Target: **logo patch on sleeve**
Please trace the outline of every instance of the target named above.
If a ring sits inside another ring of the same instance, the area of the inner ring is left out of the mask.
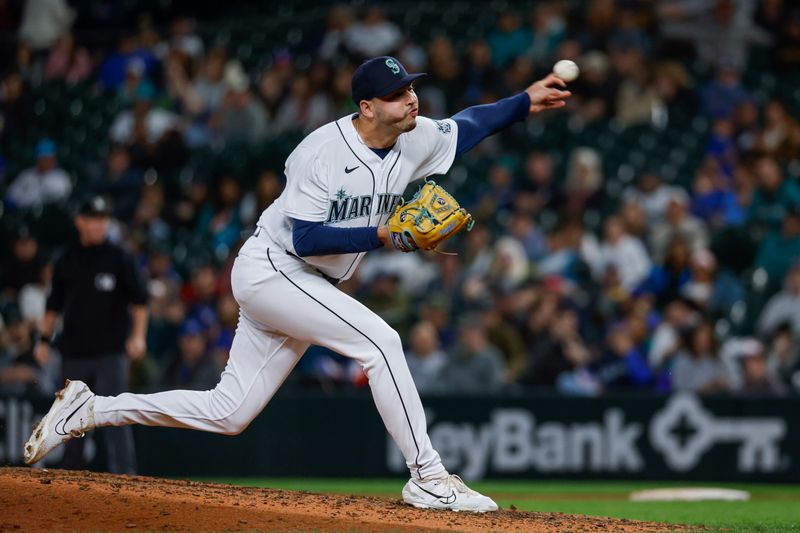
[[[443,121],[435,121],[435,122],[440,133],[445,134],[450,134],[451,132],[451,124],[447,122]]]

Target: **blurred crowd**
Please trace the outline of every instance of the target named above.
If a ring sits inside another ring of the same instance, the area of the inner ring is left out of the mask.
[[[135,364],[131,387],[137,390],[214,387],[225,364],[239,313],[228,282],[235,251],[252,232],[259,214],[277,198],[283,187],[282,167],[266,165],[245,177],[223,167],[207,179],[185,179],[177,189],[154,177],[163,169],[189,167],[195,151],[235,143],[258,146],[271,139],[305,133],[356,109],[350,99],[350,77],[364,57],[393,53],[411,70],[430,74],[418,87],[422,114],[436,118],[516,93],[549,70],[556,59],[573,58],[583,69],[564,114],[571,123],[609,121],[622,130],[644,124],[656,128],[701,116],[711,126],[699,141],[702,157],[691,175],[668,179],[645,162],[614,199],[608,193],[604,151],[593,147],[511,150],[504,141],[518,129],[487,140],[463,158],[487,162],[485,173],[471,173],[459,199],[479,220],[472,231],[448,243],[445,253],[371,253],[342,289],[361,300],[401,333],[414,379],[423,394],[510,392],[536,387],[584,397],[623,391],[666,393],[677,390],[750,395],[782,395],[800,391],[800,131],[797,101],[764,98],[743,80],[754,53],[770,59],[763,69],[777,79],[800,68],[800,9],[788,0],[541,1],[527,7],[500,9],[486,31],[463,42],[433,31],[427,39],[413,39],[406,19],[388,4],[331,5],[318,31],[304,34],[302,55],[277,42],[260,69],[247,68],[234,52],[237,44],[201,37],[197,29],[217,21],[178,15],[163,23],[144,13],[104,42],[80,38],[81,13],[64,0],[0,1],[0,30],[5,48],[0,106],[0,188],[5,216],[70,202],[77,190],[105,195],[115,208],[110,238],[134,251],[149,288],[148,356]],[[30,226],[19,223],[3,246],[0,279],[0,392],[51,392],[60,376],[57,356],[42,367],[32,356],[33,333],[42,316],[55,247],[44,246]],[[94,94],[114,97],[120,111],[103,127],[110,148],[81,182],[60,166],[57,142],[42,136],[25,156],[6,151],[14,138],[22,137],[37,117],[31,89],[53,80],[88,86]],[[337,391],[365,387],[365,376],[353,363],[325,349],[312,346],[290,379],[290,386]],[[196,253],[174,243],[182,238],[200,245],[196,260],[179,267],[178,254]],[[15,157],[36,161],[17,175],[5,175],[5,162]],[[548,117],[536,117],[547,135]],[[587,221],[587,212],[603,214]]]

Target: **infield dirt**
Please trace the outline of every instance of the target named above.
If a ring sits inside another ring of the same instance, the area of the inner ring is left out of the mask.
[[[245,487],[146,477],[119,476],[81,471],[44,470],[25,468],[0,468],[0,531],[307,531],[330,532],[417,532],[450,531],[475,532],[658,532],[687,530],[681,526],[556,513],[536,513],[506,509],[486,515],[420,510],[409,507],[397,499],[326,494]]]

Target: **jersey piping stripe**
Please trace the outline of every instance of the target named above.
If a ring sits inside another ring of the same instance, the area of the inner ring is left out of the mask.
[[[386,187],[385,191],[388,196],[389,183],[391,174],[400,158],[403,150],[399,150],[397,156],[388,173],[387,172],[386,181]],[[387,214],[387,221],[388,223],[388,219],[392,216],[391,212]]]
[[[372,170],[356,153],[350,145],[337,121],[335,121],[336,126],[344,141],[347,146],[353,154],[369,171],[371,175],[373,185],[372,196],[374,199],[375,193],[375,176]],[[346,271],[344,275],[340,276],[340,279],[346,278],[350,271],[356,263],[358,258],[366,252],[362,252],[357,254]],[[368,226],[371,221],[371,214],[368,214]]]
[[[400,158],[403,150],[399,150],[396,158],[388,172],[386,176],[386,183],[385,192],[388,196],[389,183],[391,174]],[[378,213],[376,223],[381,226],[381,215]],[[391,217],[392,213],[388,213],[386,216],[388,221],[389,217]]]
[[[419,465],[419,459],[420,451],[410,418],[392,370],[382,349],[368,336],[356,327],[323,303],[310,294],[293,281],[281,270],[277,269],[271,259],[270,250],[267,248],[267,253],[268,259],[273,269],[280,274],[295,287],[335,316],[341,320],[366,339],[379,351],[388,369],[402,406],[413,441],[417,450],[416,464]],[[423,479],[420,473],[420,469],[418,466],[417,474],[420,479]]]
[[[400,158],[402,153],[400,149],[397,156],[388,173],[387,172],[386,187],[385,191],[387,195],[388,193],[389,183],[389,179],[391,175],[391,174]]]

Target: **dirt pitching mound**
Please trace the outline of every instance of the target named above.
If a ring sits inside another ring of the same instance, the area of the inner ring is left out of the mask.
[[[673,525],[549,513],[537,513],[508,510],[485,514],[417,510],[395,500],[372,497],[320,494],[304,492],[242,487],[146,477],[133,477],[94,473],[22,468],[0,468],[0,531],[235,531],[416,532],[449,531],[476,532],[606,532],[657,532],[683,529]]]

